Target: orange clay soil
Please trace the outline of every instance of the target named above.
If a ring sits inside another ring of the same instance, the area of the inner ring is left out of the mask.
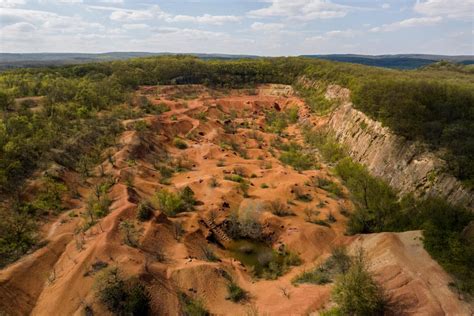
[[[348,199],[338,198],[310,184],[318,176],[340,183],[323,163],[320,169],[298,172],[278,161],[279,151],[272,145],[277,135],[265,132],[265,109],[283,110],[296,105],[299,109],[300,122],[314,122],[304,102],[293,94],[291,86],[267,85],[253,91],[231,91],[226,94],[199,86],[175,86],[141,87],[136,96],[145,96],[153,106],[165,103],[171,111],[122,122],[126,128],[113,152],[112,159],[106,159],[95,171],[96,176],[78,184],[78,176],[70,172],[63,172],[63,179],[68,185],[76,187],[79,196],[67,203],[75,207],[44,227],[43,232],[48,244],[0,271],[0,310],[12,315],[83,315],[86,306],[90,306],[96,315],[108,315],[107,309],[95,298],[93,263],[103,262],[119,268],[125,276],[139,277],[151,295],[151,307],[153,315],[178,315],[181,311],[177,293],[181,291],[200,300],[213,315],[243,315],[255,313],[274,315],[300,315],[314,312],[330,305],[331,285],[292,285],[291,280],[302,271],[310,269],[323,261],[335,245],[363,246],[367,251],[377,278],[392,297],[403,299],[406,313],[436,315],[446,313],[457,315],[469,313],[469,306],[448,289],[449,277],[422,248],[418,232],[395,234],[389,233],[350,237],[344,236],[346,218],[339,212],[343,208],[349,210],[353,207]],[[276,280],[254,279],[247,267],[231,257],[229,251],[212,241],[220,238],[202,222],[212,220],[219,228],[231,212],[242,212],[248,209],[256,209],[273,248],[278,249],[282,245],[300,256],[303,263]],[[139,201],[152,199],[155,192],[164,188],[175,192],[187,186],[191,188],[199,202],[194,211],[167,217],[157,209],[151,221],[141,222],[135,220]],[[100,172],[114,180],[108,196],[113,201],[108,215],[87,230],[81,230],[85,221],[85,202],[96,184],[103,180]],[[139,229],[139,246],[134,248],[125,244],[119,225],[123,220],[132,220]],[[249,299],[241,303],[234,303],[228,299],[226,275],[230,275],[235,282],[249,293]],[[277,217],[269,211],[268,203],[275,199],[288,204],[295,216]],[[306,208],[320,211],[314,218],[324,220],[331,213],[337,220],[328,227],[306,222]],[[223,178],[236,173],[243,175],[251,183],[246,198],[237,183]],[[295,123],[286,129],[287,136],[277,142],[295,141],[302,144],[299,129]],[[181,170],[165,180],[158,170],[162,164]],[[203,247],[210,247],[221,260],[217,262],[206,262]],[[311,196],[311,202],[298,201],[295,196],[295,189]],[[177,136],[188,144],[187,149],[178,149],[172,144]],[[146,121],[148,129],[141,131],[134,130],[137,121]],[[183,236],[177,236],[176,229],[178,221],[184,229]]]

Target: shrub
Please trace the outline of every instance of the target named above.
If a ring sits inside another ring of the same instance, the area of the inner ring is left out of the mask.
[[[289,210],[288,206],[280,200],[269,201],[269,206],[270,210],[274,215],[279,216],[290,216],[295,214],[293,212]]]
[[[178,295],[178,296],[181,306],[182,313],[186,316],[209,316],[210,314],[206,309],[204,305],[201,300],[197,299],[194,299],[182,292],[181,291]]]
[[[239,189],[242,193],[245,198],[248,198],[249,196],[248,192],[249,188],[249,183],[247,181],[243,181],[239,183]]]
[[[266,189],[270,187],[265,183],[263,183],[259,186],[263,189]]]
[[[304,193],[302,188],[298,186],[294,186],[292,190],[295,195],[295,198],[300,201],[307,202],[311,202],[313,198],[312,197],[309,193]]]
[[[230,174],[232,175],[228,175],[224,176],[224,179],[227,180],[240,183],[244,182],[245,180],[242,176],[235,174]]]
[[[119,228],[123,236],[124,242],[129,246],[134,247],[138,247],[139,243],[139,232],[132,221],[126,220],[125,220],[120,223]]]
[[[135,279],[124,280],[117,267],[110,267],[105,269],[98,274],[94,285],[98,299],[106,306],[108,310],[118,315],[148,315],[150,299],[145,287]]]
[[[309,271],[305,271],[292,280],[292,283],[296,284],[305,283],[317,284],[321,285],[329,283],[331,283],[331,279],[330,278],[326,272],[319,269],[314,269],[316,270]]]
[[[301,265],[302,261],[297,254],[285,250],[279,253],[272,251],[266,251],[259,254],[257,258],[259,262],[262,267],[262,269],[257,276],[262,277],[266,279],[276,279],[284,274],[289,270],[291,266],[296,266]]]
[[[209,246],[202,246],[201,249],[205,260],[211,262],[215,262],[220,261],[219,258]]]
[[[331,213],[333,212],[329,212],[327,215],[327,222],[331,223],[335,223],[337,221],[333,214]]]
[[[300,171],[311,169],[315,167],[316,163],[314,158],[311,154],[307,153],[303,153],[301,148],[298,146],[292,146],[284,150],[280,155],[279,160],[285,164],[292,166],[295,170]]]
[[[216,177],[214,176],[212,176],[209,182],[209,185],[213,188],[218,187],[219,185],[219,183]]]
[[[272,111],[268,111],[265,113],[266,125],[266,131],[273,133],[279,134],[281,135],[288,125],[287,118],[285,114],[285,113],[278,112],[274,110],[270,110]]]
[[[182,150],[188,148],[188,146],[186,142],[180,138],[178,138],[176,137],[173,141],[173,145],[177,148]]]
[[[180,212],[184,211],[184,203],[179,195],[165,189],[158,191],[155,195],[159,205],[160,210],[169,216],[174,216]]]
[[[158,169],[162,178],[171,178],[173,176],[174,172],[174,170],[173,169],[168,167],[164,165],[162,165],[158,167]]]
[[[196,204],[195,195],[194,191],[188,186],[185,187],[185,188],[180,191],[180,197],[183,202],[185,210],[192,210],[195,204]]]
[[[227,220],[227,224],[225,228],[230,237],[234,239],[248,239],[258,241],[263,241],[264,239],[263,228],[260,222],[260,212],[259,205],[249,205],[239,213],[237,212],[233,212],[228,216]]]
[[[382,315],[385,307],[385,299],[382,288],[374,281],[371,275],[368,271],[363,253],[360,251],[358,255],[354,258],[352,266],[348,269],[347,273],[341,275],[336,281],[333,291],[333,299],[339,306],[343,314],[348,315]]]
[[[293,106],[291,107],[286,109],[285,113],[289,122],[289,123],[293,124],[298,122],[299,115],[298,113],[299,109],[297,106]]]
[[[234,302],[239,302],[245,300],[247,297],[247,292],[245,291],[234,282],[232,281],[228,284],[227,288],[228,292],[228,299]]]
[[[310,271],[306,271],[296,277],[292,281],[292,283],[297,284],[303,283],[322,284],[331,283],[334,276],[339,274],[343,274],[347,272],[351,266],[351,257],[347,253],[346,248],[342,247],[333,248],[331,256],[323,263],[314,269]]]
[[[153,208],[150,202],[146,201],[142,201],[138,204],[137,211],[137,219],[141,221],[146,221],[150,219],[153,215]]]
[[[315,179],[315,184],[317,187],[329,192],[338,197],[344,197],[344,195],[340,186],[336,183],[328,179],[319,177]]]

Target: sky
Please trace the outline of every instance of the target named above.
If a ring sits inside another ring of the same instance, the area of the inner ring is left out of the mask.
[[[149,52],[246,54],[270,56],[346,53],[378,55],[383,54],[416,53],[454,55],[474,55],[474,0],[254,0],[79,0],[0,0],[0,52],[20,53],[57,52],[81,52],[92,53],[118,51],[144,51]]]

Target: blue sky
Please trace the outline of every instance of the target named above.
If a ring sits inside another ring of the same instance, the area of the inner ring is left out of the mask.
[[[474,0],[289,0],[137,0],[0,0],[0,52],[92,52],[129,51],[252,54],[272,56],[310,54],[348,53],[369,54],[419,53],[438,54],[474,54]]]

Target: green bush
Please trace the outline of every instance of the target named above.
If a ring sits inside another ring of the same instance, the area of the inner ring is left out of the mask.
[[[94,286],[96,291],[96,295],[102,304],[106,306],[108,310],[117,315],[147,315],[149,311],[150,298],[144,286],[135,279],[123,279],[119,270],[115,267],[110,267],[101,271],[97,276]]]
[[[340,186],[336,183],[326,178],[322,178],[318,177],[316,178],[315,179],[315,184],[317,187],[322,189],[336,196],[341,198],[345,196],[344,195]]]
[[[289,122],[289,123],[294,124],[298,122],[299,115],[298,113],[299,109],[297,106],[293,106],[288,108],[285,110],[285,113]]]
[[[146,201],[142,201],[138,204],[137,209],[137,219],[141,221],[146,221],[150,219],[153,215],[153,208],[150,202]]]
[[[281,135],[286,128],[288,127],[288,123],[286,114],[282,112],[278,112],[274,110],[268,110],[270,111],[266,111],[265,115],[266,121],[266,125],[265,129],[267,132],[274,133]]]
[[[157,200],[159,205],[159,209],[167,215],[170,216],[175,216],[180,212],[185,211],[184,202],[179,195],[169,191],[165,189],[163,189],[154,194]]]
[[[230,175],[226,175],[225,174],[224,179],[227,180],[240,183],[245,182],[245,179],[241,176],[236,174],[232,174]]]
[[[318,284],[322,284],[331,283],[333,280],[333,278],[340,274],[346,274],[350,267],[352,263],[351,258],[347,253],[346,248],[342,247],[337,247],[332,249],[332,253],[330,257],[323,263],[317,267],[312,270],[304,272],[293,279],[292,283],[296,284],[307,283]]]
[[[185,188],[178,193],[174,193],[167,190],[163,189],[155,193],[155,199],[159,205],[159,209],[163,212],[168,216],[176,216],[178,213],[193,210],[196,201],[194,197],[194,193],[190,187],[186,186]]]
[[[210,314],[205,307],[202,301],[198,299],[194,299],[182,292],[181,291],[178,295],[181,306],[181,310],[184,316],[209,316]]]
[[[364,256],[361,251],[354,259],[352,265],[345,274],[341,274],[336,281],[333,290],[333,298],[344,315],[383,315],[386,304],[386,300],[383,293],[383,289],[374,281],[371,275],[368,271]]]
[[[230,282],[227,287],[228,293],[228,299],[234,302],[240,302],[246,299],[247,299],[247,292],[240,287],[234,282]]]
[[[187,149],[188,147],[187,143],[183,140],[181,138],[177,138],[177,136],[173,141],[173,145],[177,148],[183,150],[183,149]]]
[[[279,160],[285,164],[292,166],[295,170],[300,171],[311,169],[316,167],[316,163],[314,158],[311,154],[305,153],[299,150],[292,149],[289,151],[283,151],[280,155]]]

